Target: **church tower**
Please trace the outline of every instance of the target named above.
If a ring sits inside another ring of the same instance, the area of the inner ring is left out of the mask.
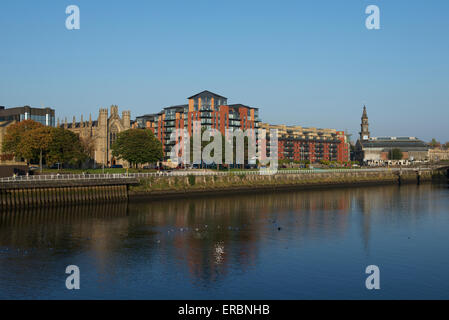
[[[366,106],[364,106],[363,113],[361,120],[361,125],[360,140],[363,141],[369,140],[370,136],[368,118],[366,108]]]

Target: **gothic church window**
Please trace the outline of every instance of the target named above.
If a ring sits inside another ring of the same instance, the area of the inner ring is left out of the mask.
[[[117,126],[113,125],[110,130],[110,136],[109,141],[110,139],[110,145],[111,145],[115,142],[117,138],[118,130]]]

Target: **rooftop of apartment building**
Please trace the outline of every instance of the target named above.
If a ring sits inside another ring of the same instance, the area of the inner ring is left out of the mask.
[[[136,120],[140,119],[145,120],[150,120],[164,114],[176,112],[182,113],[187,112],[190,106],[192,105],[199,109],[198,104],[201,98],[201,106],[199,107],[204,107],[204,104],[211,106],[212,98],[214,102],[214,107],[221,106],[225,106],[233,110],[233,112],[238,112],[240,108],[254,109],[257,113],[260,108],[251,107],[247,105],[239,103],[237,104],[228,104],[228,98],[225,97],[207,90],[201,92],[187,98],[189,100],[189,104],[174,105],[163,108],[160,112],[148,114],[136,117]]]
[[[336,134],[339,130],[328,128],[305,127],[299,126],[278,125],[274,125],[266,123],[261,123],[261,127],[263,128],[278,129],[279,134],[298,135],[332,135]]]
[[[187,98],[188,100],[193,99],[200,97],[207,96],[212,96],[217,98],[221,98],[227,100],[227,98],[223,96],[217,94],[209,91],[207,90],[205,90],[192,96]]]
[[[178,110],[183,111],[184,109],[184,108],[188,107],[188,104],[184,104],[182,105],[177,105],[166,107],[165,106],[164,110]]]
[[[274,129],[278,129],[278,139],[283,140],[301,140],[310,141],[308,140],[319,141],[328,141],[330,142],[339,140],[339,133],[343,132],[335,129],[325,128],[305,127],[299,126],[277,125],[273,125],[266,123],[261,123],[260,127],[266,130]]]

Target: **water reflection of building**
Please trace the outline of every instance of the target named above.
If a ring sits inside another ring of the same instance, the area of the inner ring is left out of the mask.
[[[8,238],[9,233],[3,233],[4,237],[1,239],[8,245],[19,246],[23,248],[40,246],[40,241],[39,237],[43,235],[38,232],[33,232],[33,229],[44,228],[42,231],[45,237],[49,235],[48,230],[51,230],[51,236],[55,239],[67,238],[67,232],[78,239],[91,239],[96,227],[97,222],[101,220],[105,222],[112,221],[117,218],[126,218],[127,212],[127,203],[105,203],[101,204],[91,204],[72,206],[50,207],[40,208],[18,209],[6,212],[4,211],[0,212],[0,230],[9,228],[8,229],[17,231],[17,237]],[[23,229],[30,230],[26,237],[19,234]],[[47,246],[48,242],[42,244]]]
[[[166,271],[186,274],[195,285],[209,286],[226,279],[230,273],[247,272],[259,264],[268,241],[280,248],[284,243],[298,248],[321,240],[330,243],[347,238],[350,227],[359,230],[365,250],[369,249],[373,225],[384,224],[392,227],[412,224],[425,212],[439,212],[432,207],[432,201],[423,198],[433,186],[421,186],[345,188],[326,190],[284,192],[201,198],[126,204],[106,204],[98,206],[51,208],[13,213],[3,213],[0,217],[0,248],[18,248],[22,250],[54,248],[52,252],[46,251],[42,258],[52,254],[76,255],[81,252],[87,252],[93,259],[97,274],[111,277],[118,272],[122,261],[130,261],[129,269],[156,264]],[[2,270],[13,272],[14,264],[0,260]]]
[[[104,203],[100,204],[24,209],[0,213],[0,269],[3,275],[13,274],[27,286],[17,290],[18,295],[22,289],[24,296],[33,296],[45,291],[49,282],[61,273],[61,266],[60,261],[68,258],[74,263],[82,262],[78,255],[82,252],[91,252],[94,257],[94,266],[100,276],[109,274],[108,268],[113,256],[123,247],[123,243],[116,240],[116,234],[127,230],[127,203]],[[32,290],[26,288],[35,288],[30,292],[25,292]]]
[[[434,202],[429,197],[429,189],[436,189],[440,187],[431,184],[421,185],[414,185],[396,186],[387,186],[380,188],[372,188],[368,187],[355,189],[353,192],[354,202],[353,211],[358,213],[360,229],[363,242],[366,249],[368,249],[372,233],[372,226],[381,224],[389,226],[393,228],[399,227],[404,228],[411,224],[415,224],[418,219],[422,218],[423,213],[439,212],[437,209],[432,207]]]
[[[175,261],[180,271],[188,270],[192,282],[206,285],[224,280],[231,269],[245,272],[256,265],[266,238],[306,237],[312,233],[329,237],[342,235],[347,226],[347,214],[350,203],[350,192],[342,189],[333,191],[291,192],[268,194],[189,199],[185,200],[157,201],[141,204],[106,204],[94,206],[37,209],[14,214],[6,213],[0,216],[0,230],[15,230],[11,232],[2,232],[0,246],[27,248],[46,248],[50,246],[57,252],[62,250],[66,254],[87,251],[94,259],[98,274],[102,277],[110,277],[116,273],[114,261],[117,257],[126,252],[143,260],[151,261],[157,252],[163,252],[159,257],[161,263],[170,269]],[[278,226],[282,228],[282,232],[278,231]],[[23,230],[28,230],[26,237]]]
[[[256,265],[263,246],[263,240],[269,237],[306,237],[311,234],[327,237],[342,236],[348,225],[348,215],[351,199],[349,190],[340,189],[329,191],[310,191],[224,197],[154,202],[143,205],[130,205],[130,212],[141,211],[136,218],[139,225],[155,225],[162,227],[160,247],[168,252],[164,257],[168,260],[176,257],[176,261],[182,262],[179,266],[182,270],[186,264],[193,282],[203,285],[224,279],[231,268],[244,271]]]

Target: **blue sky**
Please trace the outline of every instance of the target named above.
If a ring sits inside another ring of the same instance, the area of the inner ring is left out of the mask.
[[[372,135],[416,136],[429,141],[433,136],[442,141],[449,141],[449,0],[422,1],[348,0],[285,1],[219,0],[164,1],[42,0],[38,1],[2,0],[0,4],[0,104],[9,107],[26,105],[54,107],[59,118],[92,114],[96,118],[99,108],[118,104],[121,110],[130,109],[133,116],[156,112],[166,106],[187,103],[186,97],[206,89],[228,97],[230,103],[241,103],[260,108],[260,116],[264,122],[345,129],[357,136],[363,104],[367,105]],[[69,31],[65,28],[65,7],[72,4],[78,5],[81,12],[81,30]],[[381,12],[381,30],[366,30],[365,25],[365,8],[370,4],[378,5]]]

